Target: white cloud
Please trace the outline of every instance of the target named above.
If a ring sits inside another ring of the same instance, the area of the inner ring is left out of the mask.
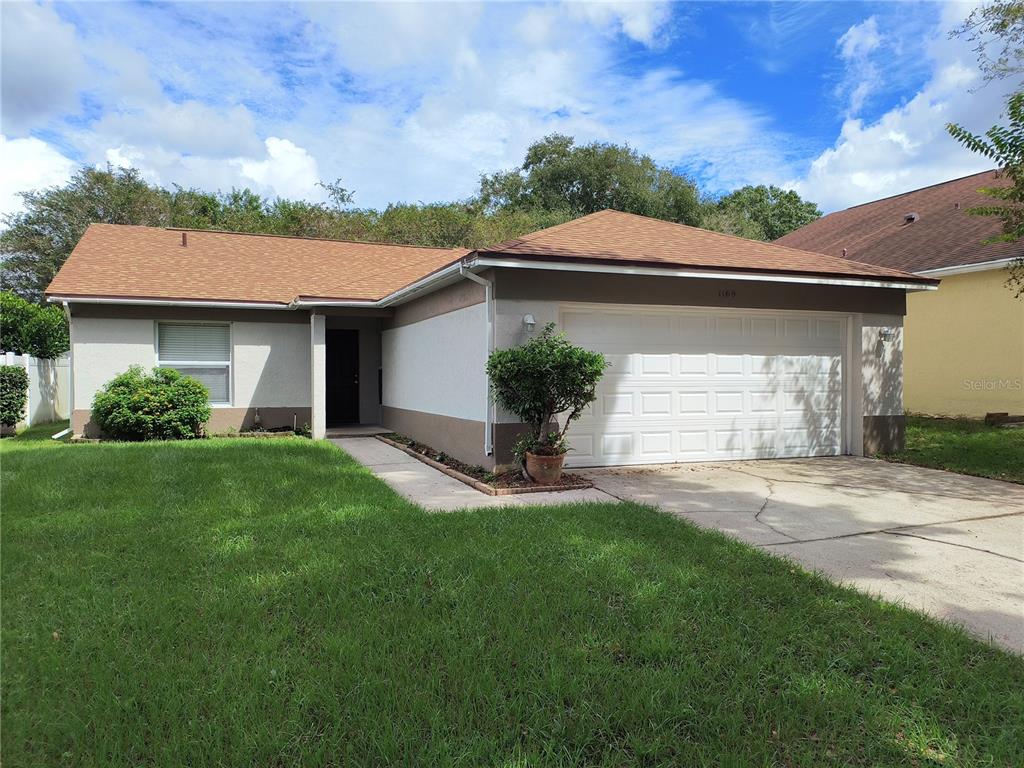
[[[247,108],[240,105],[221,109],[190,100],[179,103],[165,102],[139,110],[129,109],[111,111],[88,130],[97,139],[89,142],[95,151],[96,144],[128,144],[144,148],[149,147],[175,151],[185,155],[199,155],[211,158],[225,158],[254,155],[262,151],[262,144],[257,135],[255,120]]]
[[[270,136],[265,142],[267,158],[259,161],[241,159],[233,162],[237,164],[244,178],[253,182],[261,189],[286,198],[308,199],[323,196],[317,192],[317,183],[320,181],[317,162],[307,151],[288,140]]]
[[[77,35],[73,26],[60,20],[52,6],[13,2],[0,4],[0,89],[2,96],[2,129],[6,135],[20,135],[58,115],[78,112],[79,108],[79,91],[85,85],[87,74]]]
[[[952,121],[977,132],[983,131],[999,120],[1004,93],[996,84],[974,91],[981,81],[972,50],[961,41],[947,39],[946,31],[966,14],[962,6],[949,7],[920,54],[931,62],[931,75],[921,89],[907,101],[888,110],[876,120],[868,121],[850,116],[844,121],[836,143],[813,159],[806,174],[788,183],[803,196],[815,201],[825,210],[834,210],[900,193],[984,170],[993,166],[990,161],[965,149],[948,135],[945,126]],[[855,51],[874,46],[869,33],[853,44]]]
[[[848,61],[862,59],[878,48],[881,43],[881,39],[878,29],[877,16],[872,16],[860,23],[852,26],[839,38],[838,44],[840,51],[840,57]]]
[[[582,18],[610,33],[620,33],[637,42],[650,46],[658,44],[671,12],[669,4],[665,2],[638,2],[634,0],[607,0],[603,2],[581,2],[568,4],[569,12],[578,18]]]
[[[848,100],[848,116],[853,116],[860,112],[867,99],[880,85],[879,71],[870,57],[882,44],[882,39],[879,33],[877,19],[874,15],[860,23],[852,26],[838,39],[839,56],[846,63],[847,71],[843,82],[837,90],[840,95],[845,95]]]
[[[34,137],[10,139],[0,133],[0,168],[4,169],[0,176],[0,215],[15,213],[23,210],[23,203],[17,193],[66,183],[78,165],[46,143]]]

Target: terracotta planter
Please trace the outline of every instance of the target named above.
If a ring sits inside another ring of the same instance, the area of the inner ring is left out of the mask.
[[[525,457],[526,473],[535,482],[541,485],[552,485],[558,482],[561,476],[565,455],[545,456],[526,452]]]

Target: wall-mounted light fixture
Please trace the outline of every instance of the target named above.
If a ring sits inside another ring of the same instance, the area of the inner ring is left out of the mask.
[[[534,331],[536,324],[536,319],[532,314],[528,313],[523,316],[523,324],[525,329],[528,333],[532,333]]]

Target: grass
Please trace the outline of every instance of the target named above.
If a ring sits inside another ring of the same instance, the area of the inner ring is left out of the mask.
[[[414,764],[479,766],[792,765],[1018,766],[1024,764],[1024,661],[917,614],[839,587],[752,548],[642,506],[589,504],[428,514],[397,497],[373,475],[329,444],[291,438],[269,441],[214,439],[190,443],[59,445],[34,431],[0,443],[2,474],[2,763],[9,766],[178,765],[285,766]]]
[[[881,457],[887,460],[1024,484],[1024,428],[1008,428],[988,426],[981,421],[965,419],[954,419],[907,416],[906,447],[904,451]]]

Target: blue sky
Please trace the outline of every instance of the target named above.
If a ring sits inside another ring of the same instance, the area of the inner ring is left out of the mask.
[[[2,111],[0,115],[0,212],[16,210],[18,190],[62,182],[79,164],[135,165],[153,182],[223,190],[246,185],[268,195],[323,199],[317,182],[340,178],[361,206],[463,198],[473,193],[479,174],[517,165],[530,142],[556,130],[586,141],[627,142],[661,163],[690,173],[706,193],[717,194],[750,182],[790,186],[828,211],[980,170],[987,164],[956,145],[942,129],[950,119],[981,130],[998,121],[1005,84],[981,87],[971,47],[947,34],[973,7],[962,3],[475,3],[7,3],[2,4]]]

